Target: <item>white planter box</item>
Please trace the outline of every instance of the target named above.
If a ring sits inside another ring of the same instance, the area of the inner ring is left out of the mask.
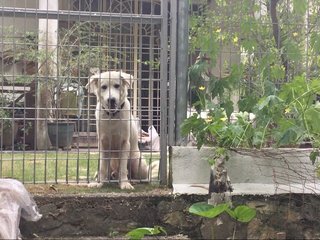
[[[269,194],[292,193],[320,193],[320,181],[315,172],[315,166],[318,164],[312,165],[309,156],[311,149],[264,149],[262,150],[253,150],[234,152],[230,152],[230,160],[226,162],[227,171],[234,189],[233,194]],[[172,165],[173,187],[175,193],[200,194],[208,194],[208,185],[210,177],[210,166],[206,160],[213,154],[214,148],[203,148],[199,151],[194,147],[172,147]]]

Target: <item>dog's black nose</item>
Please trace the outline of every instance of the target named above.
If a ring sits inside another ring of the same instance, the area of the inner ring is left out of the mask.
[[[109,98],[108,100],[108,104],[111,106],[115,106],[116,100],[115,98]]]

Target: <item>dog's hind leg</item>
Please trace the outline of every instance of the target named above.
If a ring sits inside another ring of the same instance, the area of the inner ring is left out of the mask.
[[[128,163],[128,169],[130,170],[131,176],[133,179],[144,180],[148,179],[148,167],[144,159],[142,158],[133,158],[135,159],[130,159]]]

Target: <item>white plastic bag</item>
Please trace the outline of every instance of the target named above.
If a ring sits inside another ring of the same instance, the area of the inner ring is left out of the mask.
[[[154,151],[159,151],[160,149],[160,139],[159,135],[153,125],[148,128],[149,141],[151,144],[151,150]]]
[[[0,179],[0,239],[19,239],[20,237],[19,222],[20,224],[20,216],[28,221],[38,221],[42,216],[38,211],[37,206],[32,197],[26,189],[22,183],[14,179]]]

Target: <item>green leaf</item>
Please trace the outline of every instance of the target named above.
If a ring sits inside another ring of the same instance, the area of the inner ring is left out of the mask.
[[[258,109],[261,110],[267,107],[269,107],[277,105],[280,103],[284,102],[283,101],[282,99],[274,95],[271,95],[269,96],[264,99],[259,103],[258,104]]]
[[[262,146],[261,145],[264,141],[264,136],[263,132],[259,131],[255,131],[254,133],[252,142],[253,146],[258,147]]]
[[[307,122],[308,127],[311,132],[316,134],[320,134],[320,121],[317,121],[317,119],[320,119],[320,106],[319,106],[315,105],[317,106],[312,106],[308,108],[305,112],[306,124]]]
[[[200,118],[198,114],[194,113],[193,115],[188,118],[184,120],[181,126],[181,132],[182,136],[185,136],[194,131],[198,131],[204,128],[205,120],[201,118]]]
[[[250,208],[250,207],[243,205],[239,205],[241,206],[237,206],[233,211],[234,215],[236,220],[245,223],[250,222],[256,215],[256,210],[254,208]],[[232,217],[234,216],[229,215]]]
[[[218,216],[222,213],[228,209],[229,205],[227,204],[219,204],[216,206],[211,205],[204,202],[194,203],[189,209],[189,212],[194,214],[200,216],[208,218],[214,218]]]
[[[294,12],[295,12],[302,15],[303,14],[305,14],[308,6],[307,4],[307,0],[293,0],[293,6]]]
[[[282,79],[285,77],[285,71],[283,67],[278,65],[273,65],[275,66],[271,66],[270,71],[270,75],[273,80],[277,80]]]
[[[146,235],[157,235],[161,233],[163,233],[167,234],[164,228],[163,228],[159,226],[155,226],[154,228],[142,227],[144,228],[138,228],[134,229],[125,235],[131,239],[137,239],[137,240],[141,239]]]
[[[279,141],[278,140],[278,145],[281,146],[289,145],[290,143],[294,143],[296,142],[298,138],[298,134],[294,127],[287,129],[283,134]]]
[[[243,39],[245,40],[241,41],[241,45],[244,49],[245,50],[249,52],[250,53],[254,52],[255,48],[256,48],[257,44],[256,40],[252,39]],[[249,24],[248,26],[250,26]],[[247,27],[246,25],[245,27]]]
[[[212,96],[212,98],[215,98],[219,96],[222,97],[225,91],[227,82],[220,79],[221,80],[217,79],[216,80],[213,76],[210,80],[210,86],[209,86]]]
[[[231,115],[234,111],[233,102],[230,100],[227,101],[221,104],[221,108],[222,107],[224,108],[228,119],[229,119]]]
[[[311,48],[312,48],[315,53],[315,54],[319,54],[320,52],[320,34],[316,32],[314,33],[312,33],[310,39]]]
[[[314,150],[310,153],[309,157],[312,163],[313,164],[314,164],[318,156],[319,158],[320,154],[319,150]]]
[[[318,78],[314,79],[313,79],[310,84],[311,89],[313,93],[320,94],[320,79]]]
[[[292,40],[288,39],[287,38],[284,42],[284,46],[286,54],[288,59],[294,61],[300,61],[302,57],[301,51],[298,44]]]
[[[235,212],[230,208],[229,207],[226,211],[229,215],[231,217],[234,219],[237,219]]]
[[[253,95],[251,95],[243,97],[238,101],[239,111],[246,112],[244,111],[248,112],[252,112],[253,107],[257,104],[257,97]]]

